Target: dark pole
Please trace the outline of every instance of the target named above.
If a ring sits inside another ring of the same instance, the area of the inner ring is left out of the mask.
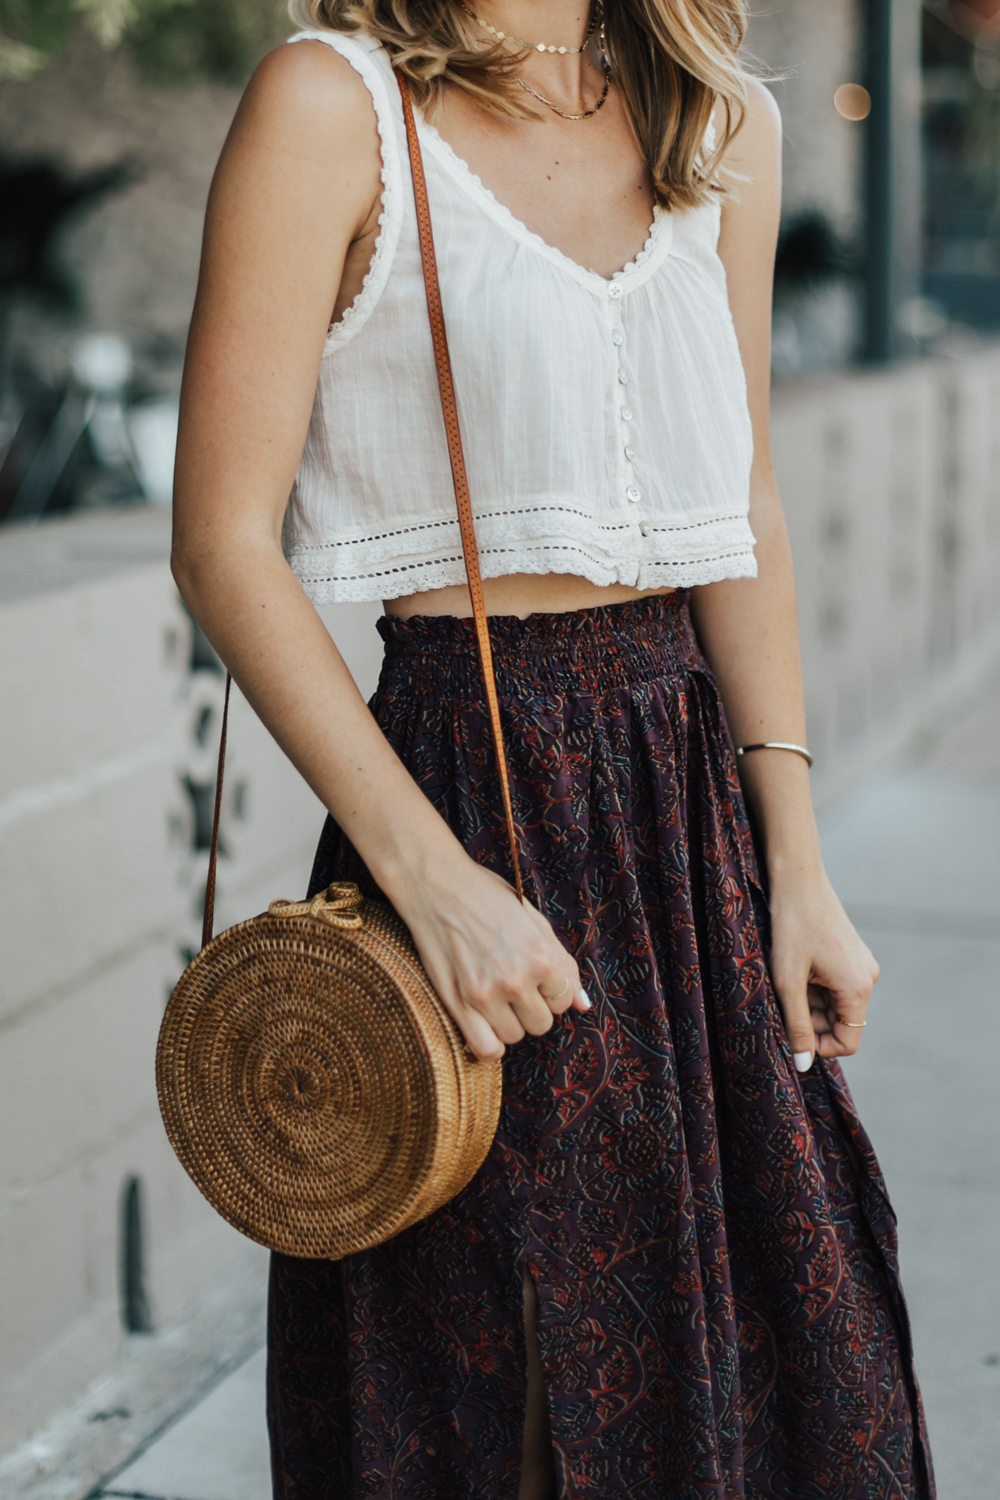
[[[866,0],[866,85],[871,97],[871,112],[866,123],[866,267],[864,355],[867,362],[881,364],[891,360],[895,349],[894,222],[895,213],[893,171],[893,13],[895,0]]]
[[[152,1331],[152,1321],[145,1286],[145,1266],[141,1185],[139,1179],[133,1176],[126,1180],[122,1202],[121,1280],[123,1322],[128,1333],[147,1333]]]

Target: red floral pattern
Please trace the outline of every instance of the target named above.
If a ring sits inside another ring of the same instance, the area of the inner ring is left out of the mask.
[[[694,641],[685,593],[567,615],[490,621],[523,857],[534,897],[579,961],[594,1007],[507,1051],[501,1124],[489,1158],[467,1189],[438,1213],[383,1246],[336,1264],[273,1259],[269,1407],[276,1496],[289,1500],[515,1500],[524,1411],[523,1266],[539,1287],[538,1325],[563,1497],[585,1500],[933,1500],[933,1485],[896,1262],[895,1222],[875,1157],[835,1063],[796,1075],[765,965],[768,915],[716,687]],[[474,858],[506,874],[503,826],[471,623],[448,618],[380,622],[388,651],[374,710],[391,743]],[[312,886],[365,871],[330,823],[319,848]]]

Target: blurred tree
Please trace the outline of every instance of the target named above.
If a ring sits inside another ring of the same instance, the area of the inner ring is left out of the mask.
[[[81,416],[66,406],[61,392],[49,387],[25,369],[17,370],[9,338],[11,314],[15,306],[29,300],[48,309],[71,313],[79,307],[79,289],[59,259],[58,244],[63,229],[75,217],[134,179],[134,171],[123,162],[81,175],[72,175],[48,162],[10,162],[0,157],[0,506],[0,522],[17,512],[19,499],[27,503],[22,518],[35,518],[44,511],[73,503],[73,484],[83,452]],[[32,509],[35,491],[40,503]]]
[[[52,307],[72,312],[76,304],[77,290],[60,263],[56,251],[58,237],[68,220],[106,195],[123,187],[133,174],[122,162],[81,176],[71,176],[48,162],[25,163],[0,161],[0,329],[10,300],[28,296]]]
[[[179,82],[199,78],[235,83],[243,82],[264,53],[290,33],[283,5],[273,0],[145,0],[128,33],[128,45],[147,74]]]
[[[26,79],[46,66],[68,43],[76,27],[82,22],[106,49],[127,46],[148,74],[177,81],[208,79],[239,83],[247,76],[263,52],[288,34],[282,0],[0,0],[0,79]]]
[[[859,268],[858,258],[853,249],[844,243],[826,216],[819,211],[809,210],[782,224],[775,260],[775,290],[810,291],[855,274]]]

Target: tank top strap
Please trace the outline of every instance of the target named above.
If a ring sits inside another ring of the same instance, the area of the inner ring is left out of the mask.
[[[403,131],[402,109],[388,57],[378,42],[363,34],[347,34],[324,29],[302,30],[289,39],[289,44],[305,41],[319,41],[329,46],[354,68],[369,91],[375,111],[380,144],[382,192],[379,230],[368,271],[354,301],[331,328],[323,353],[328,354],[353,338],[366,321],[377,304],[388,279],[398,244],[408,201],[408,183],[402,159]]]

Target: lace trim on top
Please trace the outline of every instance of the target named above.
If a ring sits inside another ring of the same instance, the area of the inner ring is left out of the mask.
[[[592,292],[605,295],[610,282],[628,281],[629,285],[636,285],[655,269],[656,264],[670,249],[673,228],[672,217],[657,204],[646,241],[633,260],[608,278],[584,267],[523,224],[493,193],[440,133],[418,113],[417,124],[421,141],[430,145],[458,183],[476,199],[491,218],[523,244],[527,245],[552,263],[561,267]]]
[[[504,507],[476,512],[476,529],[484,578],[513,573],[575,573],[600,586],[619,583],[642,588],[670,585],[684,587],[755,574],[754,540],[745,514],[738,512],[708,517],[653,521],[639,538],[631,521],[603,522],[581,507],[549,501],[509,509]],[[323,542],[296,541],[287,551],[288,560],[308,597],[316,603],[369,599],[372,585],[392,584],[385,597],[461,583],[466,579],[457,518],[449,517]],[[656,555],[665,538],[669,538],[671,557]]]
[[[363,38],[343,38],[340,34],[322,30],[303,31],[290,38],[290,42],[318,40],[331,47],[355,69],[368,88],[375,111],[380,144],[381,210],[378,219],[379,231],[360,291],[329,330],[323,352],[324,358],[345,344],[356,334],[373,311],[388,278],[399,237],[403,214],[398,141],[385,80]]]
[[[641,590],[663,588],[694,588],[727,579],[757,577],[757,566],[752,546],[739,547],[702,561],[642,560],[635,568],[609,567],[594,560],[585,547],[571,542],[546,543],[531,547],[481,547],[479,551],[483,579],[519,574],[543,576],[561,572],[585,578],[600,588],[619,583]],[[368,602],[380,598],[393,598],[466,583],[465,565],[461,553],[432,560],[392,560],[363,574],[330,576],[298,575],[305,594],[315,604]]]

